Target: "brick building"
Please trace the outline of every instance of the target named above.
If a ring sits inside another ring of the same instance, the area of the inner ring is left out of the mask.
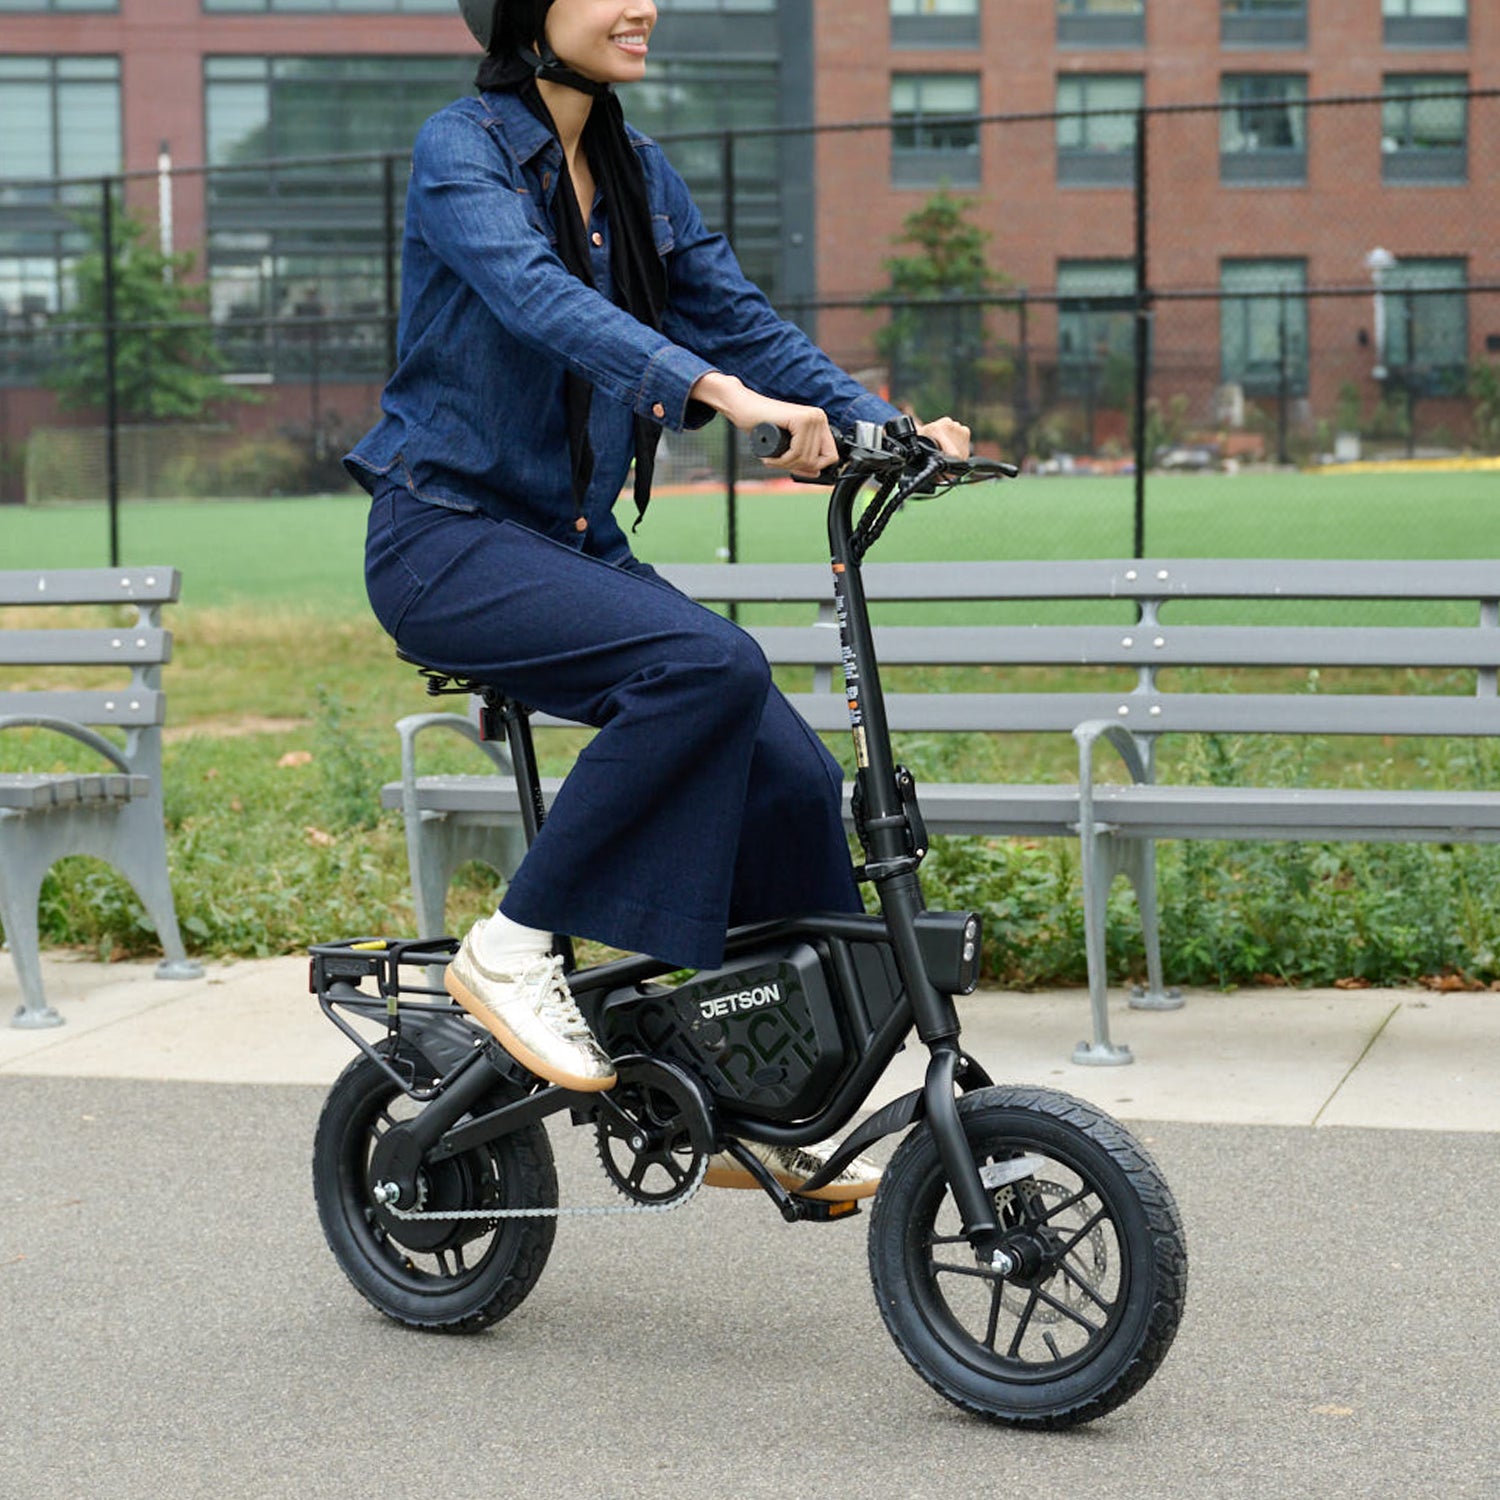
[[[1008,369],[1010,405],[1075,404],[1118,412],[1133,330],[1136,110],[1207,105],[1147,117],[1148,284],[1159,293],[1150,349],[1157,388],[1209,406],[1224,393],[1291,395],[1312,413],[1328,412],[1346,386],[1398,369],[1428,397],[1449,391],[1466,361],[1499,351],[1500,284],[1500,208],[1486,188],[1500,159],[1500,99],[1458,95],[1500,86],[1500,10],[1473,0],[1109,0],[662,0],[650,80],[632,90],[629,112],[648,131],[682,138],[670,147],[713,220],[726,220],[724,131],[816,123],[820,133],[749,134],[733,145],[735,239],[749,270],[852,368],[879,367],[882,313],[827,304],[863,300],[883,285],[900,222],[941,186],[971,197],[1010,300],[984,320],[1004,358],[979,351],[975,366]],[[44,189],[43,179],[134,172],[129,201],[154,219],[158,151],[170,150],[172,241],[196,252],[233,360],[296,379],[307,350],[264,332],[265,321],[315,311],[371,325],[329,338],[323,372],[377,381],[385,352],[377,321],[388,291],[381,167],[369,161],[274,173],[243,169],[275,158],[405,152],[419,120],[469,85],[476,53],[451,0],[0,0],[0,389],[34,383],[23,340],[66,306],[68,262],[84,241],[74,215],[98,189]],[[1390,255],[1377,318],[1370,255]]]
[[[1244,396],[1289,391],[1304,414],[1331,413],[1341,391],[1400,369],[1425,397],[1452,391],[1469,359],[1500,354],[1500,211],[1492,188],[1500,155],[1500,99],[1456,96],[1500,85],[1500,8],[1460,0],[1039,0],[821,0],[816,9],[817,119],[825,125],[894,117],[896,129],[822,134],[817,145],[818,283],[825,296],[856,296],[882,284],[894,229],[940,185],[973,197],[993,266],[1029,296],[1024,329],[1015,307],[991,315],[1011,349],[1024,343],[1039,383],[1031,402],[1112,381],[1129,360],[1136,250],[1135,111],[1164,109],[1145,120],[1147,284],[1164,295],[1154,314],[1151,351],[1155,389],[1184,392],[1201,411],[1226,387]],[[879,314],[827,312],[820,336],[849,360],[868,350]],[[1378,316],[1371,253],[1387,256]],[[976,126],[958,115],[1007,117]]]

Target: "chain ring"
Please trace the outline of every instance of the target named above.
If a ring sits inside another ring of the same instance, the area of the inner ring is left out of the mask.
[[[619,1082],[609,1092],[611,1101],[630,1100],[634,1091],[647,1090],[666,1097],[677,1122],[671,1137],[678,1140],[685,1131],[690,1154],[684,1167],[674,1174],[670,1190],[642,1194],[610,1159],[605,1143],[607,1118],[616,1128],[611,1134],[624,1142],[634,1158],[638,1153],[628,1142],[624,1121],[614,1121],[605,1110],[596,1126],[596,1145],[607,1177],[629,1201],[619,1205],[549,1206],[442,1210],[404,1209],[396,1203],[377,1202],[379,1212],[399,1221],[493,1221],[540,1217],[578,1217],[669,1212],[688,1203],[702,1185],[713,1143],[713,1127],[701,1092],[682,1070],[652,1059],[637,1056],[616,1060]],[[660,1103],[655,1108],[665,1116],[659,1130],[667,1129],[666,1107]],[[653,1149],[650,1138],[643,1143],[648,1154]],[[425,1182],[419,1197],[426,1200]],[[648,1161],[639,1176],[653,1164]]]
[[[688,1200],[703,1180],[712,1146],[713,1132],[700,1091],[679,1069],[645,1058],[618,1063],[619,1081],[610,1092],[610,1099],[626,1118],[619,1118],[611,1111],[602,1111],[595,1122],[596,1148],[604,1173],[616,1189],[634,1205],[663,1212]]]

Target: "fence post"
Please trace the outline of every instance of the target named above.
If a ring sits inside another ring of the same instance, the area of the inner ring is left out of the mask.
[[[1287,301],[1286,288],[1282,286],[1278,292],[1278,374],[1277,397],[1277,464],[1285,466],[1290,462],[1287,448],[1289,405],[1289,374]]]
[[[101,179],[102,290],[105,382],[105,405],[109,567],[119,567],[119,506],[120,502],[118,370],[114,204],[112,179],[106,176]]]
[[[1017,304],[1017,333],[1018,339],[1015,406],[1016,420],[1015,434],[1017,451],[1015,457],[1018,462],[1025,459],[1029,453],[1031,420],[1029,368],[1030,358],[1028,324],[1028,297],[1027,288],[1019,288]]]
[[[1135,203],[1134,422],[1133,441],[1135,465],[1133,555],[1138,558],[1145,555],[1145,480],[1148,456],[1146,452],[1146,408],[1149,392],[1149,360],[1150,294],[1148,284],[1148,200],[1147,157],[1147,112],[1143,106],[1136,110],[1135,163]]]

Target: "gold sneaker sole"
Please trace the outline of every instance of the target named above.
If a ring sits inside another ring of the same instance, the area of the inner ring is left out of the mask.
[[[577,1092],[602,1092],[611,1089],[617,1083],[617,1073],[602,1077],[573,1074],[536,1054],[506,1024],[468,989],[449,969],[444,975],[444,986],[451,997],[490,1033],[507,1053],[530,1072],[542,1079]]]
[[[873,1196],[879,1188],[879,1179],[869,1182],[853,1184],[833,1183],[807,1194],[800,1193],[800,1183],[809,1180],[768,1167],[775,1180],[788,1191],[796,1195],[827,1202],[853,1202]],[[703,1181],[706,1186],[734,1189],[760,1189],[761,1185],[746,1169],[731,1161],[721,1166],[710,1166],[706,1172]]]

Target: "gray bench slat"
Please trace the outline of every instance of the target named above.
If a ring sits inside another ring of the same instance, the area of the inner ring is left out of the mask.
[[[1500,699],[1356,695],[1115,694],[1023,693],[964,694],[959,693],[895,694],[886,696],[889,724],[898,732],[1068,731],[1091,719],[1113,719],[1135,732],[1263,733],[1445,735],[1470,736],[1500,734]],[[848,729],[847,707],[840,695],[826,694],[790,694],[791,701],[816,730],[834,732]]]
[[[1131,784],[1095,786],[1096,815],[1123,835],[1162,838],[1275,838],[1293,840],[1441,841],[1452,836],[1480,842],[1500,841],[1500,799],[1486,792],[1416,792],[1373,789],[1263,788]],[[920,806],[930,834],[984,833],[1043,837],[1072,831],[1078,819],[1078,787],[1073,784],[933,783],[919,785]],[[464,821],[489,822],[500,816],[519,822],[520,804],[514,783],[504,776],[424,776],[417,785],[420,810]],[[401,783],[382,787],[382,807],[401,808]],[[549,806],[562,781],[550,777],[542,785]],[[845,786],[846,816],[851,788]]]
[[[165,717],[165,694],[158,690],[127,685],[116,690],[40,691],[0,692],[0,717],[48,716],[96,726],[140,727],[161,724]]]
[[[1468,559],[1415,561],[1228,559],[1103,560],[1010,562],[870,563],[863,571],[866,594],[871,600],[1118,599],[1158,598],[1475,600],[1500,598],[1500,563]],[[832,574],[825,563],[757,564],[666,564],[657,571],[693,597],[713,602],[823,601],[832,599]]]
[[[49,808],[89,802],[121,802],[150,795],[149,777],[120,773],[84,774],[0,773],[0,809],[15,811],[39,811]]]
[[[1411,667],[1500,667],[1500,630],[1472,627],[1223,627],[975,626],[883,626],[873,631],[881,665],[1087,665],[1161,668],[1170,666]],[[749,632],[773,663],[830,666],[842,662],[838,631],[830,624],[751,627]]]
[[[41,604],[164,603],[176,601],[180,594],[181,576],[176,568],[161,566],[144,566],[139,568],[115,569],[0,570],[0,606]]]
[[[97,665],[121,663],[132,666],[165,664],[171,660],[171,633],[158,627],[122,628],[107,630],[55,629],[0,631],[0,665],[17,666],[40,665]]]
[[[1489,792],[1385,790],[1378,789],[1213,787],[1165,785],[1095,785],[1095,815],[1120,833],[1159,838],[1273,838],[1291,840],[1441,841],[1451,837],[1473,842],[1500,841],[1500,798]]]
[[[930,833],[1003,832],[1017,836],[1050,836],[1069,830],[1078,820],[1078,787],[1059,784],[924,783],[919,789],[922,811]],[[496,775],[434,775],[418,778],[417,803],[422,812],[464,821],[487,823],[500,816],[519,822],[520,800],[512,778]],[[381,787],[381,807],[394,810],[402,809],[402,784],[394,781]],[[561,784],[561,778],[543,778],[542,785],[545,800],[549,807]],[[853,784],[844,787],[846,820]]]

